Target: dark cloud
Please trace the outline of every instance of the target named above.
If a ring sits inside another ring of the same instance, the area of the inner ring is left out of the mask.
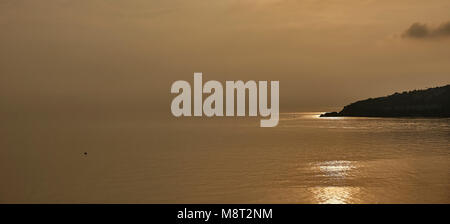
[[[446,22],[448,23],[445,23],[441,25],[435,30],[434,29],[434,34],[438,36],[443,36],[450,37],[450,22]]]
[[[416,23],[412,24],[402,35],[403,38],[418,38],[416,39],[434,38],[445,37],[450,38],[450,21],[445,23],[444,23],[437,27],[431,27],[426,24]]]
[[[429,29],[426,24],[414,23],[403,33],[403,37],[422,38],[429,36]]]

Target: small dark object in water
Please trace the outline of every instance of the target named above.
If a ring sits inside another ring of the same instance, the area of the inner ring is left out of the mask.
[[[87,155],[87,152],[84,152],[84,155]]]

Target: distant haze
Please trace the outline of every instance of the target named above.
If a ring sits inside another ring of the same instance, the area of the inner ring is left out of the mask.
[[[170,84],[180,79],[192,82],[193,72],[203,72],[203,80],[280,80],[280,111],[324,110],[328,107],[340,107],[359,99],[386,95],[399,91],[439,86],[450,83],[450,39],[445,26],[450,20],[450,0],[379,0],[298,0],[228,0],[218,1],[196,0],[187,1],[145,0],[91,0],[87,1],[42,0],[38,1],[4,0],[0,2],[0,111],[12,115],[33,112],[47,114],[52,111],[61,116],[106,116],[106,111],[128,114],[170,113]],[[438,33],[439,38],[408,38],[408,34],[416,32],[422,32]]]

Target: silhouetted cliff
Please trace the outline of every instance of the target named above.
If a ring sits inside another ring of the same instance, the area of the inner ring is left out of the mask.
[[[322,114],[321,117],[355,116],[358,117],[450,117],[450,85],[439,87],[423,90],[417,90],[406,92],[393,94],[385,97],[371,98],[353,103],[346,106],[339,112],[333,112]]]

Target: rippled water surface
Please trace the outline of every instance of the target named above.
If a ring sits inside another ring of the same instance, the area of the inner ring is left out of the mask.
[[[259,128],[259,119],[214,118],[204,119],[172,119],[168,121],[145,121],[48,123],[18,126],[3,131],[1,139],[0,175],[2,182],[0,186],[0,202],[95,202],[182,203],[450,203],[450,119],[350,118],[319,118],[317,113],[282,113],[279,125],[274,128]]]

